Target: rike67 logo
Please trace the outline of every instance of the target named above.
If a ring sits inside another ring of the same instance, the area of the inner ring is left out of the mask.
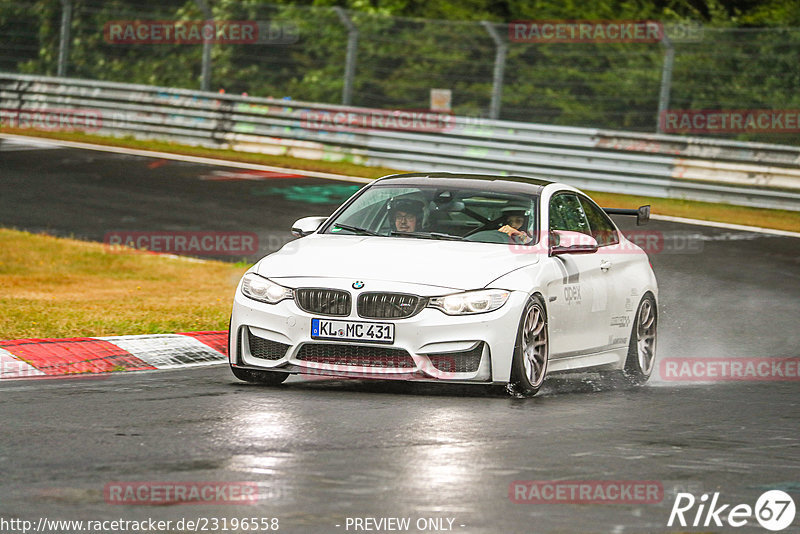
[[[698,500],[692,493],[678,493],[670,514],[667,526],[679,525],[683,527],[705,527],[714,526],[719,527],[728,526],[737,528],[747,525],[754,525],[753,518],[762,527],[771,531],[782,531],[792,524],[795,518],[796,510],[794,501],[786,492],[779,490],[771,490],[762,494],[757,500],[753,508],[748,504],[731,505],[720,502],[720,495],[717,491],[709,498],[709,494],[703,494]]]

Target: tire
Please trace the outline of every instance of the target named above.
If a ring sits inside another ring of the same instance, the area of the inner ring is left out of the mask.
[[[507,389],[509,393],[515,396],[528,397],[535,395],[539,390],[546,375],[549,356],[549,350],[547,318],[544,302],[538,295],[533,295],[527,302],[521,316],[516,337],[510,381]]]
[[[285,381],[288,377],[289,373],[270,371],[265,371],[244,369],[231,366],[231,370],[235,377],[245,382],[254,383],[265,385],[278,385]]]
[[[654,368],[657,334],[657,307],[653,294],[647,293],[641,300],[634,318],[627,356],[623,372],[625,379],[632,385],[641,385],[647,382]]]

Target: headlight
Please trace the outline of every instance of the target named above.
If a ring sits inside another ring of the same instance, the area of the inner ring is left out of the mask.
[[[283,300],[293,298],[293,293],[291,289],[279,285],[265,278],[254,273],[248,273],[244,275],[242,285],[242,293],[246,296],[255,300],[272,304],[278,303]]]
[[[429,306],[439,309],[449,315],[456,315],[475,314],[489,312],[493,311],[501,307],[508,299],[510,292],[502,290],[491,289],[463,292],[429,299]]]

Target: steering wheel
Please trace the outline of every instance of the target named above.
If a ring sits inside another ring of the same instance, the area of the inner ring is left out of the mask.
[[[492,243],[499,243],[504,244],[509,243],[509,236],[506,234],[497,230],[481,230],[479,229],[463,237],[464,240],[469,241],[478,241]]]
[[[492,220],[467,233],[462,237],[466,239],[471,236],[481,232],[495,231],[500,228],[501,219]]]

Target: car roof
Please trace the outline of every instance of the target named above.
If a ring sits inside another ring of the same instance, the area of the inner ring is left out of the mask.
[[[394,185],[430,185],[438,187],[488,188],[493,191],[501,192],[520,193],[538,195],[544,187],[555,182],[533,178],[513,175],[507,176],[480,174],[435,172],[436,173],[410,173],[390,175],[378,179],[373,184],[390,182]]]

